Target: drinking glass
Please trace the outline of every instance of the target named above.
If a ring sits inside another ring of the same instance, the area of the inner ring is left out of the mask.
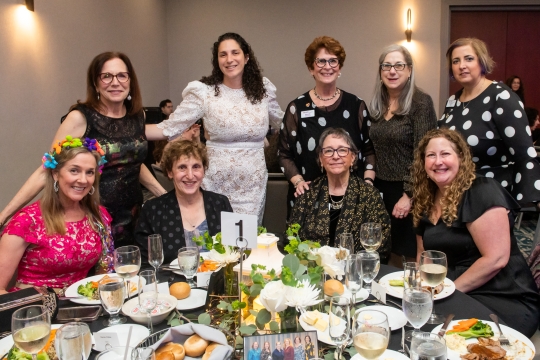
[[[186,278],[188,283],[193,289],[196,285],[193,279],[197,271],[199,264],[199,247],[182,247],[178,252],[178,262],[179,270]]]
[[[350,321],[351,299],[345,296],[335,296],[330,299],[329,318],[329,334],[331,339],[336,345],[338,349],[338,359],[341,359],[343,348],[348,345],[348,342],[350,338]]]
[[[365,289],[371,294],[371,283],[377,275],[379,271],[380,265],[380,259],[379,254],[375,251],[371,251],[363,250],[358,253],[361,260],[362,278],[365,284]]]
[[[432,312],[433,304],[433,298],[431,292],[426,289],[408,288],[404,290],[402,302],[402,306],[404,314],[407,319],[415,329],[412,331],[407,331],[405,336],[407,341],[410,341],[415,332],[419,332],[419,330],[428,320]]]
[[[362,286],[362,280],[363,276],[362,269],[362,260],[360,254],[352,254],[347,257],[346,269],[345,274],[345,284],[347,289],[351,292],[352,296],[352,305],[354,309],[356,302],[356,297],[357,293],[361,290]]]
[[[347,250],[348,254],[346,255],[353,254],[354,254],[354,239],[352,234],[350,233],[344,233],[339,236],[339,247]]]
[[[404,289],[410,288],[421,289],[421,284],[420,265],[416,262],[406,262],[403,264],[404,268],[404,279],[403,277],[404,285]]]
[[[413,360],[447,360],[447,349],[446,344],[444,338],[436,334],[429,333],[423,332],[415,332],[412,338],[411,344],[410,359]]]
[[[432,250],[421,252],[420,265],[420,270],[422,281],[431,287],[432,296],[433,297],[434,288],[443,282],[447,273],[447,259],[444,252]],[[444,322],[445,317],[440,314],[433,312],[427,323],[430,324],[439,324]]]
[[[37,354],[47,343],[49,339],[51,326],[50,315],[46,307],[45,306],[31,305],[16,310],[12,315],[11,326],[14,343],[23,351],[32,355],[33,360],[37,360]]]
[[[98,286],[100,300],[103,307],[110,315],[109,320],[104,321],[104,325],[109,326],[125,323],[127,318],[118,315],[124,302],[125,282],[123,278],[116,277],[112,277],[103,282],[100,282]]]
[[[89,327],[86,323],[80,322],[69,322],[60,327],[56,332],[55,345],[56,352],[60,360],[86,360],[90,355],[92,347],[92,339]]]
[[[386,350],[388,345],[390,334],[389,322],[386,314],[380,311],[367,309],[358,311],[353,318],[353,322],[355,325],[353,329],[353,344],[358,353],[364,358],[368,360],[373,360],[379,358]]]
[[[153,332],[153,327],[151,318],[151,314],[157,305],[158,295],[157,285],[156,274],[154,270],[143,270],[139,275],[138,285],[139,307],[142,312],[146,313],[147,317],[148,324],[148,328],[151,335]]]
[[[157,273],[159,266],[161,266],[164,260],[163,247],[162,239],[161,235],[157,234],[153,234],[148,236],[148,260],[150,265],[154,267]]]
[[[382,241],[382,235],[381,224],[369,222],[370,223],[365,223],[361,225],[360,234],[360,241],[362,245],[366,251],[373,252],[377,250],[380,246]]]
[[[126,279],[126,287],[127,285],[126,297],[129,298],[131,290],[130,285],[130,279],[134,277],[139,271],[141,264],[141,256],[140,251],[138,247],[130,245],[117,248],[114,252],[114,264],[116,273],[123,278]]]

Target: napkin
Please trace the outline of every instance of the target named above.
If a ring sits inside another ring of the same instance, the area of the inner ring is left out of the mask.
[[[209,358],[209,360],[219,360],[228,359],[232,353],[234,349],[228,345],[227,340],[223,332],[205,325],[189,323],[171,328],[158,342],[151,346],[154,350],[158,349],[162,343],[173,342],[182,344],[192,335],[196,334],[207,341],[221,344],[222,346],[216,347]],[[196,359],[186,355],[185,360]]]

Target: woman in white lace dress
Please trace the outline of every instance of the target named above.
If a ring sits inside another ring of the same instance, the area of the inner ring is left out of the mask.
[[[203,183],[203,189],[227,195],[235,212],[256,215],[260,225],[263,215],[267,175],[263,147],[269,124],[276,129],[280,124],[284,114],[276,100],[276,87],[267,79],[262,77],[260,67],[250,46],[239,34],[227,33],[218,38],[213,47],[213,70],[211,75],[189,83],[182,93],[183,101],[168,119],[157,125],[146,125],[146,134],[149,140],[159,140],[167,137],[171,140],[180,135],[189,139],[199,129],[190,127],[199,119],[203,119],[209,159],[209,167]]]

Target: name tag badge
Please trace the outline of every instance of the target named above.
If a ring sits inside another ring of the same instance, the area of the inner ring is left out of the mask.
[[[315,110],[305,110],[307,111],[302,111],[301,114],[301,118],[303,118],[314,117],[315,115]]]
[[[456,100],[448,100],[446,106],[447,107],[454,107],[456,103]]]

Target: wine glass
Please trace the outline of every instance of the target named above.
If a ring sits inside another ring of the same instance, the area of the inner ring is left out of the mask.
[[[381,224],[377,223],[369,222],[361,225],[360,234],[360,241],[362,245],[366,251],[373,252],[377,250],[380,246],[382,241],[382,235]]]
[[[361,290],[362,286],[362,280],[363,276],[362,269],[362,260],[360,254],[350,254],[347,258],[345,277],[346,288],[351,292],[352,296],[352,306],[354,307],[356,303],[356,297],[357,293]]]
[[[161,235],[157,234],[153,234],[148,236],[148,260],[150,265],[154,267],[157,273],[159,266],[161,266],[164,260],[163,247],[162,239]]]
[[[59,360],[87,360],[90,354],[92,346],[92,339],[89,327],[86,323],[80,322],[69,322],[60,327],[56,332],[55,341],[55,347]]]
[[[410,341],[412,337],[427,322],[431,314],[433,306],[433,298],[431,292],[426,289],[406,288],[404,290],[402,302],[402,307],[404,315],[414,328],[414,331],[407,331],[405,335],[407,341]]]
[[[339,247],[347,250],[348,254],[346,255],[353,254],[354,254],[354,239],[352,234],[350,233],[344,233],[339,236]]]
[[[421,287],[420,265],[416,262],[406,262],[403,264],[404,268],[404,275],[403,279],[404,283],[404,289],[411,288],[420,289]]]
[[[126,285],[127,287],[126,296],[128,299],[131,291],[130,283],[130,279],[134,277],[139,271],[141,264],[141,256],[139,248],[136,246],[131,245],[127,246],[120,247],[114,250],[114,264],[116,273],[123,278],[126,279]]]
[[[11,324],[11,328],[13,335],[13,341],[21,350],[32,355],[33,360],[37,360],[37,354],[47,343],[49,339],[51,325],[50,314],[45,306],[31,305],[16,310],[12,315]]]
[[[350,338],[350,320],[351,298],[344,296],[336,296],[330,298],[329,319],[329,334],[331,339],[336,345],[338,349],[338,359],[341,359],[344,346],[348,345],[348,342]]]
[[[432,250],[421,252],[420,263],[420,270],[422,281],[431,287],[432,296],[433,297],[434,288],[443,282],[447,273],[447,259],[444,252]],[[433,312],[427,323],[430,324],[438,324],[443,323],[445,319],[442,315]]]
[[[367,309],[358,311],[353,317],[353,321],[355,325],[353,329],[353,344],[358,353],[364,358],[368,360],[373,360],[379,358],[386,350],[388,345],[390,334],[389,322],[386,314],[380,311]]]
[[[371,294],[371,283],[377,275],[379,271],[380,265],[380,259],[379,254],[375,251],[371,251],[363,250],[358,253],[360,256],[361,261],[362,277],[365,284],[365,289]]]
[[[124,301],[125,283],[124,278],[113,277],[99,283],[98,287],[100,300],[103,307],[110,315],[109,320],[104,321],[104,325],[109,326],[125,323],[127,319],[118,315],[122,307]]]
[[[138,286],[139,302],[139,306],[141,311],[146,313],[148,322],[148,327],[151,335],[153,332],[153,327],[151,318],[151,314],[157,305],[158,295],[157,285],[156,274],[154,270],[143,270],[139,275]]]
[[[412,337],[411,344],[410,359],[413,360],[425,359],[436,360],[447,360],[447,349],[446,344],[444,338],[436,334],[429,333],[423,332],[415,332]]]
[[[179,271],[186,277],[188,285],[193,288],[197,286],[193,280],[199,266],[199,247],[182,247],[178,252],[178,261]]]

